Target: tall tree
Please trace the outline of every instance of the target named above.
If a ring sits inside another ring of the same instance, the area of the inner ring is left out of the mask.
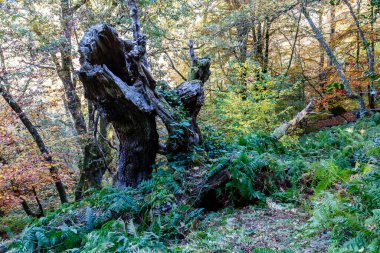
[[[345,88],[347,94],[349,98],[356,99],[357,101],[359,106],[359,110],[361,114],[365,113],[366,109],[365,104],[362,98],[356,94],[353,93],[350,87],[346,77],[340,65],[333,52],[324,39],[321,33],[314,23],[314,22],[310,16],[306,8],[306,5],[307,1],[304,1],[301,6],[301,10],[303,14],[307,20],[315,35],[315,37],[319,42],[324,49],[329,58],[334,66],[342,83]]]
[[[37,129],[29,119],[17,102],[13,98],[6,90],[2,84],[0,84],[0,92],[2,96],[15,113],[17,114],[21,121],[28,131],[33,138],[37,146],[47,162],[51,164],[49,170],[53,179],[55,183],[56,188],[60,198],[61,202],[64,203],[68,202],[68,200],[64,184],[62,182],[59,177],[58,170],[53,164],[53,159],[49,151],[44,142]]]
[[[105,173],[107,167],[106,160],[101,158],[105,154],[101,154],[97,144],[92,136],[92,132],[88,132],[79,96],[77,92],[76,81],[72,59],[72,54],[73,14],[87,1],[82,1],[74,6],[70,6],[70,0],[60,0],[61,14],[60,20],[62,32],[63,42],[60,48],[60,53],[61,61],[58,60],[55,54],[52,54],[52,59],[56,66],[57,73],[63,84],[68,108],[74,123],[74,127],[79,138],[83,154],[83,160],[80,169],[81,171],[78,185],[77,186],[75,194],[75,200],[81,200],[84,189],[90,187],[100,188],[101,186],[103,174]],[[102,118],[99,120],[104,124],[104,119]],[[91,104],[88,109],[92,109]],[[93,119],[89,116],[90,121]]]
[[[359,36],[362,41],[365,48],[367,61],[368,63],[368,71],[369,81],[370,83],[368,87],[368,96],[370,110],[375,108],[375,99],[377,92],[373,82],[374,78],[374,56],[371,49],[370,44],[367,40],[362,29],[361,28],[360,23],[349,1],[347,0],[343,0],[344,4],[348,7],[350,14],[352,17],[355,23]]]
[[[143,61],[146,51],[146,36],[134,26],[134,41],[125,41],[119,38],[117,32],[105,23],[91,28],[86,32],[80,44],[81,64],[80,77],[84,85],[86,97],[94,103],[112,124],[117,134],[120,143],[117,170],[114,180],[114,186],[120,188],[130,186],[135,187],[142,181],[150,178],[157,153],[159,149],[159,142],[156,125],[155,116],[158,115],[164,123],[169,133],[169,138],[165,149],[168,154],[175,156],[188,152],[193,146],[201,141],[200,133],[196,119],[204,100],[203,84],[207,81],[210,74],[210,60],[206,58],[196,58],[192,43],[189,44],[192,66],[188,76],[188,81],[181,84],[173,92],[165,82],[160,83],[161,89],[166,90],[163,94],[156,89],[157,83]],[[138,9],[135,1],[129,0],[128,5],[132,12],[132,24],[138,24]],[[181,107],[167,101],[167,94],[179,99],[185,110],[181,113]],[[182,113],[186,114],[186,118],[181,117]]]

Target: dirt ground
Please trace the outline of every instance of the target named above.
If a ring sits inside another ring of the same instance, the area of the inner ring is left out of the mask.
[[[187,236],[182,245],[181,250],[192,252],[251,252],[260,249],[270,249],[276,252],[317,253],[327,251],[328,241],[326,234],[322,234],[312,237],[314,238],[306,237],[302,227],[306,224],[308,217],[305,213],[298,209],[287,209],[275,204],[263,209],[258,209],[253,207],[231,210],[226,210],[208,215],[204,220],[200,222],[196,229]],[[264,252],[272,252],[270,251],[261,251]]]

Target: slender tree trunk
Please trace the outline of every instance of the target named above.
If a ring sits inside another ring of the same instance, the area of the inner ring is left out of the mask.
[[[76,90],[76,84],[73,72],[73,66],[71,50],[72,50],[72,26],[73,12],[77,7],[71,7],[69,0],[61,0],[61,26],[64,38],[63,47],[61,51],[61,64],[57,59],[53,59],[57,69],[58,74],[64,86],[67,103],[71,116],[74,122],[74,126],[77,134],[80,139],[81,148],[83,153],[83,159],[81,167],[81,174],[76,191],[76,200],[81,200],[84,189],[93,187],[98,188],[102,185],[97,179],[102,179],[105,169],[109,165],[99,162],[101,155],[97,148],[93,138],[89,137],[89,134],[85,121],[81,106],[81,102]],[[89,120],[91,123],[91,118]],[[103,174],[98,174],[103,172]]]
[[[141,39],[145,40],[146,38],[145,39],[146,36],[142,34],[141,29],[141,25],[139,21],[139,10],[137,4],[135,0],[127,0],[128,7],[130,12],[130,16],[132,20],[132,25],[133,37],[135,41],[141,40]],[[145,53],[141,60],[142,64],[147,68],[149,67],[147,57]]]
[[[252,29],[253,45],[253,56],[256,57],[257,57],[258,51],[258,42],[256,32],[256,20],[255,22],[256,17],[253,17],[252,20],[252,26],[251,30]]]
[[[53,160],[46,146],[36,128],[29,119],[18,104],[8,92],[4,88],[1,84],[0,86],[0,92],[5,100],[13,110],[18,116],[33,138],[40,151],[44,157],[47,162],[51,164],[49,170],[53,179],[61,201],[63,203],[69,202],[68,201],[64,185],[61,181],[58,174],[58,169],[52,165]]]
[[[43,207],[39,199],[36,191],[34,187],[32,190],[34,196],[39,208],[39,212],[38,215],[39,217],[43,217],[44,216],[44,212]]]
[[[287,68],[285,72],[285,76],[287,75],[289,71],[292,64],[293,57],[295,52],[296,46],[297,43],[299,30],[301,17],[302,15],[300,14],[302,14],[300,11],[299,19],[298,17],[296,32],[294,37],[294,41],[292,46],[290,58]]]
[[[343,1],[346,5],[348,8],[357,28],[359,35],[364,45],[366,52],[367,59],[368,65],[368,71],[369,79],[370,83],[368,87],[369,94],[368,95],[369,105],[370,109],[374,109],[375,108],[375,104],[376,88],[375,88],[373,83],[374,75],[374,57],[371,50],[370,45],[370,44],[366,39],[362,29],[361,29],[359,21],[351,5],[348,0],[343,0]]]
[[[263,64],[263,41],[262,28],[262,24],[260,20],[261,19],[257,19],[257,59],[260,64]]]
[[[319,76],[320,86],[322,89],[323,92],[325,87],[325,83],[324,81],[326,78],[326,74],[324,70],[325,58],[325,53],[324,49],[320,44],[320,52],[319,71]],[[319,18],[318,23],[319,21],[318,27],[319,25],[319,30],[322,31],[323,29],[323,13],[324,11],[323,4],[319,12]]]
[[[84,118],[81,107],[81,103],[74,84],[74,78],[72,72],[72,55],[71,57],[72,43],[71,37],[72,35],[72,10],[69,4],[69,0],[61,0],[61,25],[63,33],[63,37],[65,38],[61,52],[61,64],[58,64],[57,60],[54,61],[57,67],[57,71],[60,78],[63,84],[65,91],[68,107],[72,117],[74,121],[74,125],[78,135],[82,136],[86,134],[87,132],[86,126]]]
[[[8,164],[6,159],[4,158],[0,155],[0,168],[1,170],[1,166],[4,165]],[[2,217],[6,214],[5,213],[0,207],[0,217]]]
[[[43,216],[41,213],[35,213],[33,212],[25,199],[21,197],[19,197],[21,200],[21,205],[26,214],[31,217],[39,218]]]
[[[330,29],[329,42],[329,46],[331,49],[332,53],[334,53],[335,47],[335,39],[336,21],[336,8],[335,4],[331,4],[330,7]],[[328,67],[331,67],[333,64],[332,60],[330,58],[328,62]]]
[[[349,98],[356,99],[358,102],[359,106],[359,110],[361,114],[366,112],[366,108],[363,99],[359,96],[353,93],[351,89],[344,73],[342,70],[340,65],[335,57],[334,53],[332,51],[328,45],[323,38],[322,34],[321,33],[315,25],[308,12],[307,11],[305,6],[303,5],[301,9],[308,22],[314,33],[316,38],[324,49],[327,54],[329,57],[336,70],[341,81],[345,88],[347,94]]]
[[[247,60],[247,45],[249,30],[249,26],[243,22],[240,22],[237,27],[237,34],[236,38],[238,43],[239,54],[237,58],[238,58],[239,62],[244,65]],[[240,78],[242,83],[241,82],[242,87],[241,92],[242,98],[244,101],[247,97],[247,80],[246,75],[247,77],[247,73],[246,69],[244,69],[241,74]]]
[[[359,29],[356,33],[356,68],[359,68],[360,62],[360,38]],[[356,16],[358,16],[360,15],[361,1],[359,0],[357,1],[357,5]]]
[[[265,49],[264,54],[263,71],[265,73],[267,73],[268,69],[269,59],[269,51],[270,33],[270,29],[271,23],[269,19],[270,18],[266,18],[266,23],[265,21],[266,26],[265,37]]]

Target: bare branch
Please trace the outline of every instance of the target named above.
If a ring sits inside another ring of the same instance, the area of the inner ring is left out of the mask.
[[[167,52],[164,52],[164,53],[168,58],[171,65],[171,66],[176,73],[185,81],[187,81],[187,80],[181,72],[176,68],[174,63],[170,56]]]

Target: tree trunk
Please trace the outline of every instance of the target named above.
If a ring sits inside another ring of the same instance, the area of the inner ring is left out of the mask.
[[[105,171],[105,169],[108,165],[103,162],[99,162],[101,156],[93,138],[91,138],[87,128],[81,106],[81,102],[76,90],[75,80],[73,70],[72,56],[71,52],[72,46],[72,26],[73,12],[83,3],[79,3],[77,7],[71,8],[70,4],[68,0],[61,0],[61,26],[64,39],[61,51],[61,63],[59,63],[58,59],[52,54],[53,60],[56,66],[57,72],[63,84],[68,108],[74,123],[74,127],[78,136],[80,145],[83,153],[83,160],[80,168],[81,174],[76,190],[75,197],[76,201],[82,199],[82,193],[85,189],[83,188],[97,188],[101,187],[101,180]],[[89,127],[93,123],[89,117]]]
[[[371,51],[370,44],[366,39],[362,29],[361,29],[359,21],[351,5],[348,0],[343,0],[343,1],[349,9],[349,11],[352,17],[353,18],[358,31],[359,36],[361,39],[364,45],[366,51],[366,55],[368,64],[368,74],[370,83],[368,89],[369,94],[368,95],[369,105],[370,109],[374,109],[375,108],[375,104],[376,88],[375,88],[373,83],[374,75],[374,56]]]
[[[272,136],[274,139],[278,140],[282,138],[287,132],[289,129],[293,128],[300,123],[303,118],[309,113],[314,106],[314,99],[312,98],[309,104],[300,112],[290,121],[289,122],[285,122],[280,126],[273,131]]]
[[[0,86],[0,92],[5,100],[13,110],[18,116],[33,138],[39,149],[42,154],[47,162],[51,164],[49,170],[53,179],[61,201],[63,203],[69,202],[68,201],[64,185],[61,181],[58,174],[58,169],[52,165],[53,160],[46,146],[36,128],[29,119],[18,104],[8,92],[7,93],[1,84]]]
[[[257,54],[256,58],[259,63],[262,64],[263,62],[263,39],[261,23],[260,19],[258,17],[257,22]]]
[[[36,191],[34,187],[32,190],[32,191],[36,201],[38,205],[39,211],[38,215],[39,217],[43,217],[44,216],[44,212],[43,207],[39,199]]]
[[[329,43],[329,47],[330,47],[332,52],[334,53],[335,45],[335,39],[336,21],[335,17],[336,15],[336,8],[335,4],[330,4],[330,26]],[[333,62],[331,58],[330,58],[328,62],[328,67],[332,66],[333,64]]]
[[[326,72],[324,71],[325,57],[325,53],[324,49],[320,44],[320,52],[319,71],[319,77],[320,87],[324,93],[325,87]],[[321,10],[320,8],[319,15],[318,26],[320,31],[324,30],[323,29],[323,15],[324,9],[322,4]]]
[[[296,34],[295,32],[294,40],[291,51],[290,59],[286,70],[285,72],[285,76],[287,76],[288,73],[292,64],[292,62],[295,51],[298,38],[298,36],[300,25],[301,15],[301,11],[298,19],[297,22]]]
[[[301,9],[308,22],[314,33],[316,38],[324,49],[327,54],[329,57],[336,70],[341,81],[345,88],[347,94],[349,98],[355,99],[358,101],[360,114],[361,113],[362,114],[366,112],[366,108],[363,99],[359,96],[353,93],[351,89],[344,73],[342,70],[340,65],[335,57],[335,56],[331,49],[325,41],[321,33],[314,23],[306,9],[306,8],[303,4],[301,8]]]
[[[115,129],[120,142],[117,172],[114,179],[114,186],[122,189],[125,185],[128,186],[135,187],[141,182],[145,180],[150,179],[157,152],[158,152],[158,137],[154,115],[148,115],[144,113],[130,114],[130,122],[126,123],[122,122],[114,122]]]
[[[266,20],[265,41],[265,48],[264,52],[263,67],[263,73],[267,73],[268,69],[269,59],[269,49],[270,33],[270,29],[271,23],[268,17]]]
[[[62,47],[61,54],[61,65],[55,60],[53,59],[56,65],[58,74],[63,84],[65,91],[68,107],[74,122],[75,129],[78,135],[83,137],[87,132],[86,126],[83,114],[81,107],[81,103],[78,94],[77,96],[76,88],[73,81],[74,77],[72,73],[72,58],[71,54],[72,44],[71,40],[72,32],[72,10],[70,7],[68,0],[61,0],[61,24],[64,40]]]
[[[145,87],[147,80],[140,63],[141,57],[145,54],[144,41],[134,42],[120,40],[115,30],[107,25],[103,24],[89,29],[85,34],[80,44],[79,50],[81,54],[81,69],[79,73],[85,89],[85,95],[100,111],[113,126],[119,139],[119,154],[117,172],[114,178],[114,185],[119,188],[124,188],[128,186],[135,186],[144,179],[148,179],[152,170],[158,148],[158,135],[156,129],[155,114],[153,106],[149,103],[147,89],[152,87]]]
[[[196,117],[203,103],[204,96],[203,91],[203,84],[209,77],[210,59],[196,59],[192,45],[190,49],[193,64],[189,74],[188,81],[182,84],[173,91],[166,87],[170,94],[171,91],[173,101],[179,101],[174,97],[179,97],[183,105],[185,114],[190,120],[190,125],[185,124],[178,107],[166,101],[164,93],[156,91],[156,82],[146,66],[142,63],[142,59],[145,54],[145,36],[139,35],[137,41],[127,41],[121,40],[115,30],[106,24],[91,27],[85,34],[80,44],[79,49],[81,56],[81,67],[79,74],[85,89],[85,95],[114,127],[120,143],[118,158],[117,172],[114,178],[114,185],[119,188],[130,186],[134,187],[144,180],[150,178],[152,170],[159,147],[155,116],[157,115],[161,118],[168,130],[169,138],[166,149],[171,156],[184,152],[188,152],[193,145],[200,142],[200,132],[196,122]]]
[[[26,214],[31,217],[39,218],[43,216],[41,213],[34,213],[30,208],[28,204],[25,199],[24,199],[20,197],[21,201],[21,205]]]

